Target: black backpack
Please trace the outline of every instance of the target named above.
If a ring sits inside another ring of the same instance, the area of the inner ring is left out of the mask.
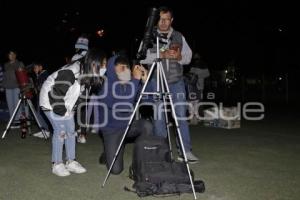
[[[192,189],[185,163],[171,161],[170,152],[168,143],[166,139],[158,136],[141,136],[136,140],[134,148],[133,155],[132,164],[130,168],[129,177],[135,181],[132,188],[135,188],[135,192],[141,197],[151,195],[164,195],[173,194],[188,193],[192,192]],[[202,181],[194,181],[194,176],[192,170],[191,171],[192,179],[195,185],[195,190],[198,192],[204,192],[205,187]],[[124,189],[129,190],[128,187]]]
[[[145,168],[148,163],[159,163],[165,161],[171,161],[170,152],[168,144],[166,139],[158,136],[140,136],[140,137],[136,139],[133,152],[132,164],[131,167],[132,172],[130,173],[132,176],[131,178],[139,181],[143,179],[142,177],[144,173]]]

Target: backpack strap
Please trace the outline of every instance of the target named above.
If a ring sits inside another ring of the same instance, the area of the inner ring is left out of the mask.
[[[125,185],[123,189],[125,189],[123,190],[129,192],[136,193],[136,190],[131,189],[126,186]]]

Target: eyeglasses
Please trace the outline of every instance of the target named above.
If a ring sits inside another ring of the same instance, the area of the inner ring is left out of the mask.
[[[167,21],[171,21],[171,18],[160,18],[159,21],[164,21],[162,22]]]

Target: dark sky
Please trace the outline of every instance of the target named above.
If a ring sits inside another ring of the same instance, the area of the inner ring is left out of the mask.
[[[1,29],[0,50],[2,62],[7,50],[11,48],[17,49],[22,59],[27,64],[39,57],[46,59],[50,63],[55,64],[63,61],[64,55],[73,53],[73,47],[77,36],[83,32],[90,34],[91,46],[100,46],[108,52],[115,48],[126,48],[131,54],[135,54],[135,38],[141,39],[148,16],[147,12],[151,6],[169,5],[175,12],[174,27],[183,33],[193,50],[201,53],[212,68],[221,68],[233,58],[245,70],[280,69],[283,64],[289,68],[299,67],[299,36],[296,6],[285,1],[278,3],[246,0],[236,1],[232,0],[220,1],[196,1],[187,1],[150,0],[134,3],[130,1],[123,1],[119,3],[115,1],[84,1],[74,0],[69,2],[65,1],[58,2],[46,0],[33,3],[26,1],[19,2],[8,0],[1,0],[0,7]],[[96,37],[96,31],[101,27],[106,31],[103,38]]]

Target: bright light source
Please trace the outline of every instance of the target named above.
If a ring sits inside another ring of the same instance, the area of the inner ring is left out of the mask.
[[[282,77],[277,78],[280,80],[282,80]]]
[[[101,29],[97,31],[97,35],[100,37],[103,37],[104,35],[104,31],[105,30]]]

